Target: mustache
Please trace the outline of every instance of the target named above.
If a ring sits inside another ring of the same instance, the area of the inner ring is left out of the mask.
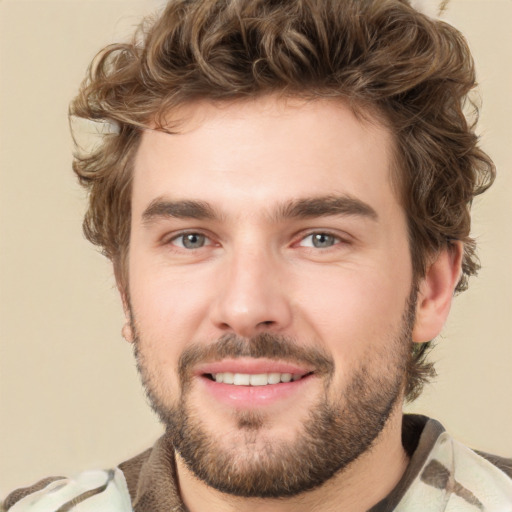
[[[313,368],[315,374],[330,376],[333,374],[335,365],[333,358],[323,350],[315,347],[306,347],[300,346],[291,338],[269,333],[262,333],[250,338],[244,338],[231,334],[224,335],[212,344],[208,345],[193,344],[184,349],[178,361],[178,373],[183,384],[191,379],[191,371],[196,365],[208,362],[213,362],[228,358],[234,359],[243,357],[264,358],[275,360],[283,360]]]

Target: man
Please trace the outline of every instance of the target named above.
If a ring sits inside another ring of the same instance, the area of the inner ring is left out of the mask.
[[[461,109],[475,80],[467,44],[453,28],[418,13],[405,0],[343,1],[173,0],[155,23],[134,44],[109,47],[99,56],[71,110],[72,115],[107,123],[112,128],[94,154],[77,154],[74,170],[91,194],[84,233],[111,258],[126,314],[125,338],[133,343],[139,369],[151,403],[166,427],[166,433],[151,449],[107,472],[84,473],[73,479],[53,478],[12,494],[4,504],[9,511],[73,510],[197,511],[258,510],[509,510],[512,503],[509,461],[474,452],[452,440],[436,421],[417,416],[402,417],[402,403],[415,398],[434,369],[425,359],[427,343],[438,335],[448,314],[454,290],[462,291],[478,266],[469,232],[471,199],[491,185],[495,172]]]

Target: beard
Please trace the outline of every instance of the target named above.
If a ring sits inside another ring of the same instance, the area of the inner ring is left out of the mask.
[[[411,334],[414,321],[416,294],[412,292],[404,312],[399,332],[380,341],[351,373],[348,384],[338,390],[334,388],[335,363],[330,355],[315,348],[303,348],[292,339],[269,333],[261,334],[249,339],[227,334],[209,346],[193,344],[184,350],[178,363],[180,386],[179,394],[170,405],[170,396],[162,396],[161,388],[148,368],[134,320],[131,327],[135,337],[134,349],[140,375],[150,403],[166,428],[165,436],[193,474],[208,485],[224,493],[242,497],[277,498],[290,497],[318,487],[343,470],[372,447],[403,395],[407,365],[411,358],[412,348]],[[228,430],[220,435],[210,432],[202,419],[207,412],[195,409],[189,396],[193,387],[191,370],[196,364],[228,358],[248,357],[273,359],[313,366],[316,377],[323,378],[324,393],[310,409],[292,440],[288,441],[273,438],[267,431],[271,416],[259,411],[237,411],[233,413],[236,429],[233,443],[227,447],[225,442]]]

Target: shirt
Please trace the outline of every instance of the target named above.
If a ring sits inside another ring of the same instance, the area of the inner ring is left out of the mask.
[[[371,508],[369,512],[512,512],[512,460],[475,452],[452,438],[437,421],[416,415],[405,415],[403,429],[403,445],[411,457],[408,467],[397,486],[387,497]],[[174,456],[174,447],[164,435],[150,449],[112,469],[83,472],[73,478],[54,477],[46,479],[31,487],[15,491],[8,496],[4,504],[5,511],[13,512],[188,512],[178,492]]]

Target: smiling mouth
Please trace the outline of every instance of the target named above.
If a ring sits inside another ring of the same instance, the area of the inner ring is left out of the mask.
[[[310,372],[305,374],[279,373],[269,373],[253,374],[241,373],[224,372],[220,373],[213,373],[205,374],[205,377],[217,383],[222,383],[237,386],[262,386],[293,382],[300,380],[312,374],[314,372]]]

